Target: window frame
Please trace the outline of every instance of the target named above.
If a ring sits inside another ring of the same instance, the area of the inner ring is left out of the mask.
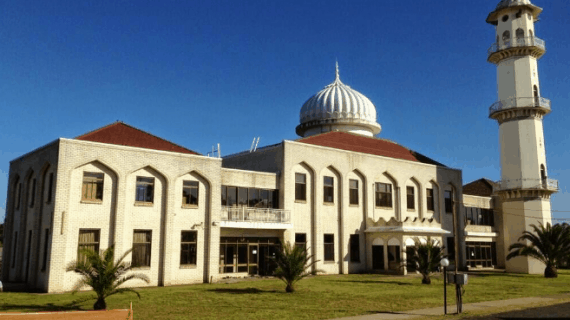
[[[135,229],[133,232],[133,246],[131,260],[131,264],[134,268],[138,268],[142,267],[142,268],[151,266],[152,251],[152,230],[148,230]],[[138,264],[138,255],[137,255],[139,248],[145,247],[145,255],[143,263]],[[135,242],[137,234],[146,234],[145,241],[143,242]]]
[[[302,247],[305,251],[307,248],[307,246],[306,233],[295,233],[295,247]]]
[[[427,188],[426,191],[426,202],[427,210],[430,211],[435,211],[434,193],[434,189],[432,188]]]
[[[451,190],[445,190],[444,193],[444,198],[445,208],[444,208],[446,213],[451,214],[453,213],[453,191]],[[449,198],[448,196],[449,194]]]
[[[83,249],[91,249],[97,253],[99,253],[100,247],[101,233],[101,229],[91,228],[80,228],[78,234],[77,262],[85,259],[85,257],[79,252]],[[91,233],[93,231],[94,238],[92,242],[82,242],[82,235]]]
[[[415,205],[415,187],[413,186],[406,186],[406,192],[407,208],[408,210],[412,210],[414,211],[416,210]],[[410,192],[411,190],[411,194]]]
[[[327,176],[323,176],[323,202],[326,203],[334,203],[334,177]]]
[[[18,181],[16,193],[15,206],[15,210],[19,210],[20,208],[21,199],[22,183]]]
[[[135,199],[135,203],[146,204],[154,204],[154,198],[155,184],[156,180],[155,177],[140,176],[136,176]]]
[[[389,183],[377,182],[375,184],[375,206],[378,207],[389,208],[393,208],[393,191],[392,184]],[[379,191],[379,186],[384,186],[386,191]]]
[[[356,179],[349,179],[349,205],[359,205],[359,187],[358,182],[360,182]]]
[[[33,208],[35,204],[36,188],[36,180],[35,177],[32,181],[32,184],[30,198],[30,202],[29,207],[32,208]]]
[[[306,201],[307,199],[307,181],[306,176],[308,176],[304,173],[295,173],[295,201]],[[301,182],[299,178],[303,178]]]
[[[323,234],[324,259],[322,259],[326,262],[333,262],[335,261],[334,256],[335,256],[334,251],[334,234]]]
[[[193,230],[181,230],[181,236],[180,259],[180,266],[197,266],[197,244],[198,236],[197,231]],[[185,241],[184,234],[190,235],[190,241]],[[183,263],[184,260],[189,262]],[[187,259],[182,259],[185,257]],[[184,247],[188,247],[185,249]],[[192,240],[193,237],[193,242]]]
[[[41,271],[44,272],[46,271],[47,267],[48,249],[49,237],[49,228],[46,228],[45,230],[44,243],[43,250],[44,250],[43,254],[42,265]]]
[[[52,171],[49,175],[48,182],[48,189],[46,197],[46,203],[48,203],[48,204],[52,202],[53,183],[54,174]]]
[[[104,173],[100,172],[92,172],[84,171],[83,174],[81,194],[81,201],[90,202],[103,202],[104,186]]]
[[[198,207],[199,203],[199,183],[198,181],[190,180],[183,180],[182,189],[182,206],[185,207]],[[193,192],[195,192],[195,199],[193,202],[192,200]]]

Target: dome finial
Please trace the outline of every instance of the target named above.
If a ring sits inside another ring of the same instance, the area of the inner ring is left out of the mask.
[[[339,71],[338,60],[336,62],[336,75],[335,82],[341,81],[340,80]]]

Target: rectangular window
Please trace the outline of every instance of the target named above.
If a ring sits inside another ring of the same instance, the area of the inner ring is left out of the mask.
[[[49,177],[48,188],[48,193],[46,198],[46,202],[49,203],[51,203],[52,199],[53,185],[53,173],[50,173]]]
[[[99,253],[100,233],[100,229],[79,229],[78,252],[78,256],[77,260],[80,261],[85,259],[84,255],[79,252],[83,249],[89,249]]]
[[[376,183],[376,206],[379,207],[392,207],[392,185],[390,184],[380,183]]]
[[[427,210],[434,211],[434,198],[433,189],[426,189]]]
[[[83,173],[82,196],[82,200],[93,201],[102,201],[103,195],[103,185],[104,173],[99,173],[85,172]]]
[[[324,199],[323,201],[326,203],[333,203],[334,201],[334,178],[332,177],[324,176],[323,178],[324,187],[323,191]]]
[[[306,175],[301,173],[295,173],[295,200],[307,201],[306,200]]]
[[[350,235],[350,261],[353,262],[360,262],[360,253],[359,238],[360,238],[359,234],[352,234],[354,235]]]
[[[42,268],[41,271],[45,271],[47,267],[48,248],[49,234],[49,229],[45,229],[44,247]]]
[[[15,232],[14,241],[12,257],[12,263],[11,267],[14,269],[17,256],[17,247],[18,237],[18,233],[17,231]]]
[[[248,202],[248,190],[247,188],[239,187],[238,190],[238,206],[246,206],[247,208]]]
[[[334,234],[324,234],[324,261],[334,261]]]
[[[228,185],[226,193],[226,205],[232,207],[230,206],[235,206],[237,203],[237,188],[235,187],[229,187]]]
[[[455,258],[455,246],[454,237],[447,237],[447,245],[448,259],[450,260],[454,260]]]
[[[415,210],[415,194],[414,187],[412,186],[408,186],[406,187],[407,195],[407,209],[414,210]]]
[[[351,180],[353,179],[349,180],[349,204],[354,205],[358,205],[359,203],[359,195],[358,184],[358,180]]]
[[[18,210],[20,208],[21,196],[22,185],[20,182],[18,185],[16,201],[16,209]]]
[[[222,206],[226,206],[227,204],[227,188],[226,186],[222,186],[221,191],[221,204]]]
[[[197,231],[181,231],[181,248],[180,265],[196,265],[197,255]]]
[[[199,184],[197,181],[183,181],[183,203],[181,203],[185,206],[198,206]]]
[[[137,176],[136,185],[136,196],[135,201],[138,202],[153,203],[154,195],[154,178],[150,177],[143,177]]]
[[[296,233],[295,236],[295,246],[297,247],[301,247],[304,249],[306,249],[306,234],[304,233]]]
[[[148,230],[134,230],[133,241],[132,261],[132,265],[136,267],[150,267],[151,255],[151,249],[152,231]]]
[[[444,192],[445,202],[445,212],[448,213],[453,213],[452,196],[452,191],[446,191]]]
[[[31,193],[30,207],[33,207],[35,202],[36,184],[36,179],[33,179]]]
[[[248,191],[248,206],[253,208],[258,207],[258,206],[260,202],[259,194],[259,190],[255,188],[250,188]]]

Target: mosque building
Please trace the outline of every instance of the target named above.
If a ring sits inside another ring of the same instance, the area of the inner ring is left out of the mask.
[[[462,171],[447,166],[393,142],[377,137],[381,131],[376,108],[370,100],[341,81],[337,65],[335,80],[306,101],[300,112],[300,123],[295,129],[300,138],[219,158],[205,156],[121,122],[116,122],[72,139],[60,138],[10,162],[2,281],[25,282],[29,288],[46,292],[70,291],[78,277],[64,267],[80,257],[79,248],[103,250],[112,245],[119,254],[133,248],[126,260],[138,266],[136,270],[152,279],[149,284],[133,281],[132,286],[158,286],[215,282],[223,278],[272,275],[270,259],[284,242],[307,248],[317,261],[313,268],[324,274],[375,272],[406,274],[415,271],[402,267],[415,240],[425,242],[429,238],[439,241],[461,269],[482,268],[504,268],[513,272],[541,273],[544,267],[530,258],[505,259],[508,247],[531,223],[550,222],[550,195],[557,190],[557,183],[547,178],[542,117],[550,112],[550,102],[540,96],[536,62],[545,52],[543,41],[534,36],[533,24],[542,10],[526,0],[508,1],[502,0],[486,21],[496,26],[497,42],[489,50],[488,60],[498,67],[499,101],[490,107],[490,118],[499,122],[502,181],[478,180],[462,186]]]

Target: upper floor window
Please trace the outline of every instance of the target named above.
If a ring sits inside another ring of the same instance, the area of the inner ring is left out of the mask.
[[[55,174],[51,173],[49,175],[48,189],[48,193],[46,199],[46,201],[47,203],[51,203],[52,199],[53,185],[53,179],[54,175]]]
[[[447,190],[444,192],[445,204],[445,212],[448,213],[453,213],[453,206],[452,201],[453,195],[452,191]]]
[[[295,200],[307,201],[306,200],[306,174],[299,173],[295,173]]]
[[[381,207],[392,207],[392,186],[391,184],[381,183],[376,183],[376,197],[375,202],[376,206]]]
[[[36,186],[36,179],[33,179],[32,184],[31,192],[30,197],[30,208],[34,206],[35,202]]]
[[[137,176],[136,181],[136,196],[135,201],[140,202],[153,203],[154,195],[154,183],[155,179],[151,177],[143,177]]]
[[[427,210],[434,211],[434,194],[433,189],[426,189],[426,190]]]
[[[85,172],[83,173],[82,196],[82,200],[95,201],[102,201],[103,197],[103,191],[104,173],[99,173]]]
[[[278,190],[274,190],[242,187],[226,186],[222,186],[222,191],[221,193],[222,197],[221,202],[222,206],[241,206],[255,208],[279,208],[279,194]]]
[[[15,203],[16,209],[17,211],[20,207],[21,196],[22,184],[18,182],[16,195],[15,199]]]
[[[466,218],[470,223],[471,225],[494,226],[494,211],[490,209],[485,209],[473,207],[465,207],[465,212]]]
[[[326,203],[333,203],[334,201],[334,177],[324,176],[323,182],[324,184],[323,193],[324,199],[322,200]]]
[[[359,191],[358,180],[349,179],[349,204],[354,205],[358,205],[359,203]]]
[[[183,181],[183,194],[182,205],[187,206],[197,206],[198,204],[199,187],[199,183],[196,181]]]
[[[415,210],[415,191],[413,186],[408,186],[406,187],[407,195],[407,209]]]

